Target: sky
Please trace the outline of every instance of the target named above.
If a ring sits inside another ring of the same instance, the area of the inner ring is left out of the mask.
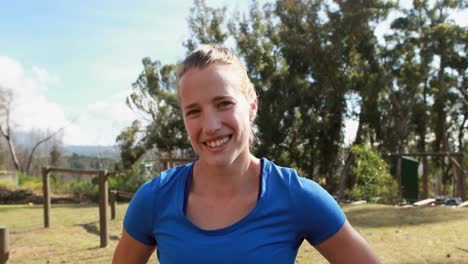
[[[189,37],[187,22],[190,10],[193,5],[193,0],[175,0],[167,1],[145,0],[132,1],[116,0],[75,0],[59,1],[46,0],[36,1],[16,0],[3,2],[0,6],[0,85],[14,92],[14,106],[12,113],[13,127],[19,131],[28,131],[36,129],[53,131],[65,126],[63,140],[66,145],[114,145],[116,137],[122,129],[130,125],[139,116],[125,106],[125,100],[131,91],[131,85],[137,78],[142,69],[141,59],[148,56],[164,63],[175,63],[183,58],[185,50],[181,43]],[[226,3],[233,9],[245,10],[249,1],[224,1],[208,0],[207,4],[218,6]],[[347,120],[347,141],[351,140],[357,125],[355,121]],[[464,14],[455,14],[457,22],[468,26],[467,19],[468,15],[465,9]],[[378,30],[384,33],[388,25],[381,25]]]

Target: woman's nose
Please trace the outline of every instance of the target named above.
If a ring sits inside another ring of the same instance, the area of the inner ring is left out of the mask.
[[[221,127],[221,121],[218,114],[214,111],[206,111],[204,114],[202,126],[205,133],[210,134],[216,133]]]

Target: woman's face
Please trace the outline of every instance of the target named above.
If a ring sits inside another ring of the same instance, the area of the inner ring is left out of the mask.
[[[199,155],[201,161],[213,166],[228,166],[240,158],[247,158],[250,154],[249,148],[250,124],[256,114],[257,104],[256,99],[249,103],[241,91],[241,80],[239,70],[233,65],[213,64],[202,69],[194,68],[187,71],[179,81],[179,94],[185,127],[187,131],[193,148]]]

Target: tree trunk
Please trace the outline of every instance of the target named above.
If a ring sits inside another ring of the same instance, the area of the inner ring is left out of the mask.
[[[22,169],[19,163],[15,150],[14,146],[13,139],[10,134],[9,124],[7,124],[7,132],[4,131],[3,127],[0,127],[1,134],[2,134],[5,139],[8,143],[9,150],[10,154],[11,157],[16,170],[18,171],[22,171]]]

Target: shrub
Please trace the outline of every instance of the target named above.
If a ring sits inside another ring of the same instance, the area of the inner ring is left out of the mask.
[[[355,155],[355,161],[351,168],[352,172],[356,177],[356,183],[354,187],[346,193],[355,199],[362,199],[370,201],[376,201],[395,204],[399,201],[398,187],[396,182],[391,175],[387,164],[381,157],[378,151],[370,146],[366,143],[361,143],[363,144],[356,145],[351,148],[351,152]]]
[[[136,165],[134,165],[128,170],[123,173],[118,175],[115,177],[109,179],[109,189],[133,193],[136,192],[139,187],[147,181],[151,179],[151,175],[147,172],[142,172],[137,162]]]
[[[35,193],[42,193],[42,185],[43,185],[41,177],[31,176],[27,175],[27,173],[18,171],[18,181],[19,185],[21,188],[29,190]]]

